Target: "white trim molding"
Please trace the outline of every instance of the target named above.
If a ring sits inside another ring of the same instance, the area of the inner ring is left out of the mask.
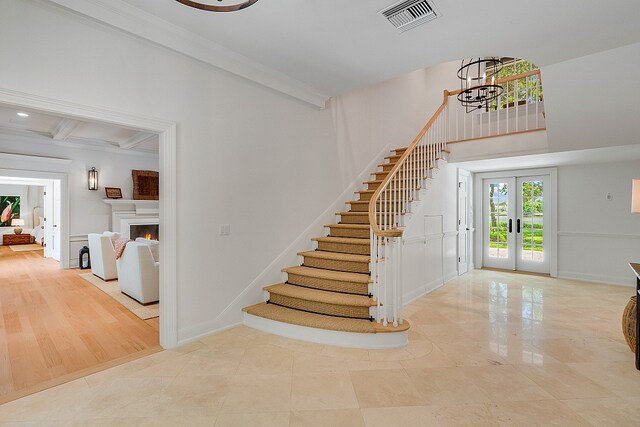
[[[605,285],[611,285],[629,287],[635,287],[635,281],[633,277],[615,276],[607,275],[591,274],[569,271],[559,271],[558,278],[568,280],[572,280],[588,282]]]
[[[640,239],[640,235],[634,234],[606,233],[590,232],[568,231],[559,231],[557,236],[563,237],[586,238],[598,238],[621,239],[633,239]]]
[[[317,107],[323,110],[329,96],[318,92],[304,83],[234,52],[203,37],[120,0],[49,0],[50,2],[81,15],[106,24],[121,31],[151,42],[168,49],[179,52],[204,63],[249,80]]]
[[[484,179],[511,177],[521,177],[535,175],[548,175],[550,180],[550,190],[547,194],[546,198],[550,200],[552,207],[549,224],[549,264],[551,277],[558,277],[558,185],[558,170],[556,167],[549,168],[521,169],[476,173],[474,177],[474,208],[475,213],[474,224],[483,224],[483,187]],[[480,226],[475,229],[474,243],[475,249],[474,254],[475,260],[474,264],[479,268],[483,268],[483,227]]]
[[[160,231],[160,249],[163,261],[160,265],[160,345],[167,350],[178,345],[177,308],[177,214],[174,208],[177,204],[177,166],[176,151],[177,139],[175,122],[124,112],[86,105],[0,88],[0,104],[43,112],[80,120],[97,121],[159,134],[160,156],[159,168],[160,172],[160,197],[159,206],[161,226]],[[61,245],[68,245],[68,217],[61,226]],[[68,210],[68,193],[63,191],[63,211]],[[60,167],[68,168],[68,160],[54,159]],[[69,256],[68,250],[63,256]],[[66,173],[64,177],[66,188]]]
[[[69,203],[68,176],[67,172],[69,161],[65,159],[52,159],[44,157],[0,153],[0,175],[7,177],[31,179],[48,181],[45,192],[51,192],[48,196],[44,196],[48,204],[53,197],[53,190],[54,180],[60,183],[60,220],[58,224],[59,242],[60,249],[59,256],[60,268],[65,269],[70,268],[69,235]],[[51,225],[45,225],[45,243],[53,236],[53,229]],[[45,216],[53,215],[54,204],[51,203],[45,212]],[[45,246],[45,257],[54,257],[52,252]]]

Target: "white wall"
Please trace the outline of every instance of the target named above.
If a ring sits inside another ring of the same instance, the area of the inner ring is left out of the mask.
[[[555,64],[541,69],[545,101],[546,117],[550,151],[566,151],[600,147],[617,146],[640,143],[640,104],[638,100],[638,71],[640,67],[640,42],[631,45]]]
[[[640,261],[640,215],[631,213],[631,180],[640,178],[640,161],[624,162],[562,166],[558,168],[558,212],[559,276],[599,282],[632,285],[636,282],[627,263]],[[612,200],[605,198],[610,192]]]
[[[186,340],[238,321],[242,313],[234,307],[225,318],[217,318],[262,272],[267,277],[287,264],[267,267],[281,255],[288,256],[287,248],[327,209],[376,157],[385,146],[407,146],[441,101],[443,89],[447,87],[434,71],[423,71],[333,100],[325,111],[319,111],[283,95],[90,21],[33,0],[0,2],[0,86],[6,89],[169,120],[177,122],[178,204],[178,319],[179,339]],[[217,236],[220,223],[231,224],[231,236]],[[253,286],[248,294],[258,296],[259,288]],[[103,215],[97,204],[91,215]],[[109,181],[102,173],[101,185]],[[92,159],[100,169],[105,166]],[[88,162],[77,170],[93,165]]]
[[[457,196],[458,170],[455,166],[448,164],[442,168],[432,182],[411,218],[405,233],[403,253],[403,288],[405,301],[412,300],[425,293],[433,290],[449,280],[457,276]],[[469,197],[472,212],[473,197]]]

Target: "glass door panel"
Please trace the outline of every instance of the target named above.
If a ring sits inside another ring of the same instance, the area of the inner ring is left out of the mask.
[[[545,217],[546,213],[545,190],[548,179],[548,176],[518,177],[518,215],[516,227],[517,237],[517,269],[525,271],[549,273],[549,265],[547,253],[547,246],[545,237]]]
[[[515,245],[513,229],[513,221],[515,210],[515,191],[516,185],[515,178],[502,178],[498,179],[484,179],[484,192],[483,196],[484,202],[484,240],[483,265],[492,268],[515,269]]]

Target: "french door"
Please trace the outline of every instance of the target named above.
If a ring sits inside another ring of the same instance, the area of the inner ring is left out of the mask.
[[[516,177],[488,178],[483,180],[483,266],[494,268],[542,273],[550,273],[548,234],[548,222],[550,211],[549,201],[544,198],[549,189],[549,175]]]

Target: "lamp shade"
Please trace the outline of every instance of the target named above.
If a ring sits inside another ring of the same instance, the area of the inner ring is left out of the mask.
[[[640,179],[635,179],[633,180],[632,181],[632,191],[631,212],[634,213],[640,213]]]
[[[25,225],[25,223],[24,219],[12,219],[11,224],[11,226],[19,227]]]

